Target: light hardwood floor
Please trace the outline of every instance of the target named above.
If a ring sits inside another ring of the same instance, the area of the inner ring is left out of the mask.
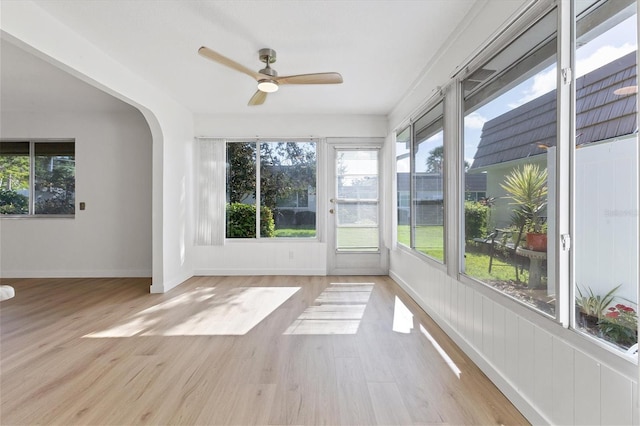
[[[0,424],[126,425],[139,424],[331,425],[404,424],[527,424],[526,420],[498,390],[413,301],[388,277],[337,277],[261,276],[257,277],[195,277],[164,295],[149,294],[149,279],[48,279],[2,280],[16,288],[16,298],[0,303]]]

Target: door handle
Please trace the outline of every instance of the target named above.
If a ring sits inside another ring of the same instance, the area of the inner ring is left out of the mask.
[[[329,212],[330,214],[334,214],[334,209],[330,209]]]

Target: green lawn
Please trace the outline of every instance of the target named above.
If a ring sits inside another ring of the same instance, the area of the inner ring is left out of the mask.
[[[443,240],[444,242],[443,226],[421,226],[416,227],[415,238],[415,249],[435,259],[442,261],[444,260],[444,251]],[[410,230],[409,225],[399,225],[397,233],[398,242],[407,246],[410,246]]]
[[[465,273],[474,278],[484,281],[516,281],[515,268],[510,262],[494,258],[491,274],[488,271],[489,261],[490,259],[488,254],[472,252],[467,252],[465,255]],[[443,247],[443,226],[422,226],[416,228],[416,250],[426,254],[436,259],[440,260],[444,260]],[[410,242],[410,230],[408,225],[399,225],[397,237],[399,243],[409,246]],[[528,271],[525,270],[519,275],[520,281],[526,282],[528,278]]]
[[[316,231],[314,227],[314,229],[294,228],[284,228],[280,229],[275,229],[275,237],[278,238],[282,237],[293,238],[312,238],[316,237]]]
[[[516,281],[515,268],[511,261],[508,262],[502,259],[494,259],[491,273],[487,272],[490,258],[487,254],[471,252],[465,252],[465,272],[467,275],[482,281]],[[526,283],[528,279],[528,272],[526,269],[519,273],[519,280]]]

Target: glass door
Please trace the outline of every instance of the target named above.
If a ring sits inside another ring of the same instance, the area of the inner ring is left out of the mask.
[[[380,242],[381,205],[380,198],[379,159],[380,151],[378,147],[342,147],[334,146],[332,150],[333,158],[330,174],[331,180],[329,206],[329,273],[334,274],[386,274],[386,256]]]

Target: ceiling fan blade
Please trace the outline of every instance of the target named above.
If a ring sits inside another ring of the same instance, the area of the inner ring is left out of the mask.
[[[278,84],[339,84],[343,82],[342,76],[338,73],[334,72],[328,72],[326,73],[322,73],[306,74],[287,76],[275,77],[274,80],[276,80]]]
[[[263,104],[265,101],[268,93],[258,90],[251,98],[249,101],[248,105],[250,106],[254,106]]]
[[[241,72],[248,75],[257,80],[264,77],[264,76],[234,61],[204,46],[199,48],[198,53],[202,56],[212,60],[233,69]]]

